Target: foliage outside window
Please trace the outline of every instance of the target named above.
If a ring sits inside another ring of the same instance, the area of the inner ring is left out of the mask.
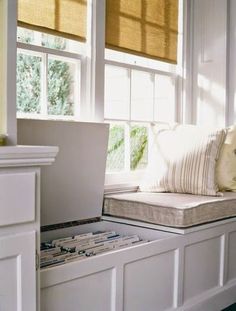
[[[50,50],[43,52],[38,51],[33,47],[37,45],[54,50],[66,51],[69,42],[64,38],[54,36],[40,33],[26,29],[18,28],[18,42],[31,44],[31,49],[18,49],[17,60],[17,111],[24,114],[64,116],[75,116],[75,101],[78,106],[79,89],[78,80],[80,61],[76,59],[54,55],[54,53],[50,54]]]

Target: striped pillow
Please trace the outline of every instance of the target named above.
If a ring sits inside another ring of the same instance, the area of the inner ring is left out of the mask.
[[[158,192],[169,192],[186,193],[202,195],[221,195],[215,180],[215,171],[216,161],[219,157],[220,149],[225,140],[226,130],[210,131],[200,127],[192,125],[176,125],[156,125],[152,127],[153,137],[153,145],[151,149],[149,163],[146,174],[139,188],[141,191]]]

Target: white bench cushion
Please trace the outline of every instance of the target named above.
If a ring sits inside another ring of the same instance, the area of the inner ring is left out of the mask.
[[[131,219],[161,225],[173,227],[186,227],[230,217],[236,216],[236,193],[230,192],[225,192],[223,197],[204,196],[187,194],[171,193],[154,193],[136,192],[134,193],[127,193],[107,195],[104,200],[104,207],[103,214],[113,216]]]

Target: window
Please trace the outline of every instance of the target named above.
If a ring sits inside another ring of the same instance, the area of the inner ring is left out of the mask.
[[[150,124],[154,122],[174,122],[176,119],[176,75],[171,73],[163,72],[146,68],[141,68],[135,65],[121,64],[117,65],[116,62],[107,62],[105,69],[105,120],[110,123],[110,135],[108,148],[107,169],[108,173],[126,172],[144,169],[148,162],[148,149],[150,138]]]
[[[68,0],[59,1],[49,0],[33,1],[22,0],[18,0],[18,26],[17,37],[18,41],[17,62],[17,110],[19,116],[37,117],[46,118],[54,116],[55,117],[71,118],[78,119],[80,114],[81,98],[81,59],[85,52],[87,8],[87,4],[86,0],[78,0],[74,1]]]
[[[149,153],[152,140],[150,128],[152,123],[159,122],[175,122],[177,117],[177,94],[178,66],[177,62],[178,50],[178,1],[174,0],[166,1],[153,0],[147,1],[131,1],[120,0],[115,3],[111,0],[106,0],[106,40],[105,61],[105,98],[104,117],[106,121],[110,123],[110,134],[108,147],[107,170],[107,180],[118,184],[124,178],[138,175],[148,164]]]
[[[150,128],[153,122],[176,121],[178,107],[178,68],[182,65],[177,63],[178,29],[178,0],[162,1],[163,0],[135,1],[138,6],[134,5],[134,0],[107,0],[103,1],[63,0],[64,5],[72,3],[79,6],[73,11],[70,7],[70,14],[65,14],[67,19],[65,23],[59,20],[64,15],[57,13],[63,8],[58,6],[59,2],[52,0],[33,1],[19,0],[22,5],[19,16],[17,64],[17,104],[18,116],[26,116],[35,118],[56,118],[100,121],[104,116],[104,121],[110,123],[110,130],[107,160],[107,183],[117,183],[116,176],[120,176],[119,183],[129,176],[138,174],[147,166],[152,138]],[[45,5],[56,22],[52,23],[48,18],[41,20],[24,13],[28,10],[35,10],[35,6],[39,7],[40,17],[44,14]],[[80,11],[82,15],[80,24],[70,33],[70,29],[78,19],[76,14]],[[71,13],[75,19],[72,23],[68,17]],[[81,26],[81,31],[76,33]],[[150,40],[154,36],[155,40]]]
[[[63,38],[18,27],[18,40],[17,63],[17,106],[18,116],[44,117],[45,118],[55,116],[72,117],[79,118],[80,96],[80,85],[81,63],[79,54],[74,52],[77,47],[78,53],[82,51],[82,44]]]

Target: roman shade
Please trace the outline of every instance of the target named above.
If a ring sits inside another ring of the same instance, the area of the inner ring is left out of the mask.
[[[28,28],[35,30],[65,37],[72,39],[81,41],[85,41],[86,37],[86,18],[87,0],[18,0],[18,25],[23,27]]]
[[[106,0],[106,47],[113,49],[159,60],[172,63],[177,63],[177,48],[178,26],[178,0]]]

